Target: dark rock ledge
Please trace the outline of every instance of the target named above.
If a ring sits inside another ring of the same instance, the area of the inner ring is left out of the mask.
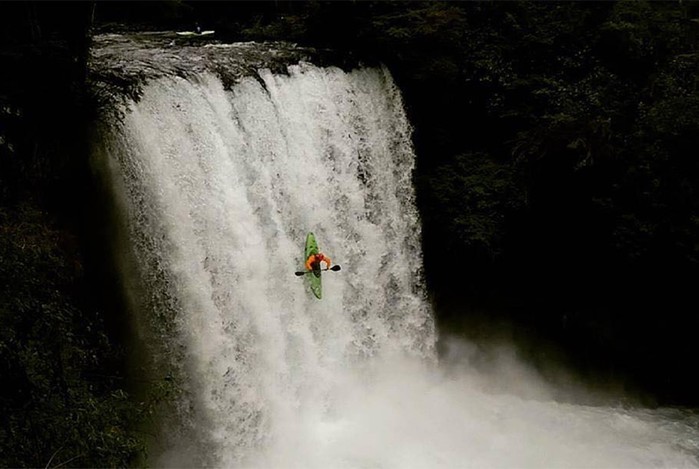
[[[151,80],[166,76],[190,77],[207,71],[219,76],[226,88],[230,88],[242,78],[248,76],[257,77],[259,69],[268,69],[276,73],[287,73],[287,66],[307,61],[321,66],[337,66],[347,70],[362,65],[357,61],[329,50],[319,50],[285,42],[247,42],[226,44],[208,36],[179,36],[173,32],[147,32],[149,33],[103,34],[94,37],[89,60],[89,76],[90,87],[98,101],[103,105],[128,97],[135,100],[139,99],[144,84]]]

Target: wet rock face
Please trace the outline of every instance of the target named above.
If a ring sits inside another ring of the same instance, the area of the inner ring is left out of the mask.
[[[347,69],[355,67],[357,63],[332,51],[315,49],[284,42],[267,42],[223,43],[210,36],[180,36],[173,32],[148,32],[150,33],[102,34],[94,37],[89,61],[89,77],[93,90],[104,97],[128,96],[134,99],[139,98],[142,85],[149,80],[165,76],[177,76],[188,77],[205,72],[211,72],[220,77],[227,89],[244,76],[256,76],[259,69],[269,69],[276,73],[285,73],[288,65],[305,61],[325,66],[334,65]]]

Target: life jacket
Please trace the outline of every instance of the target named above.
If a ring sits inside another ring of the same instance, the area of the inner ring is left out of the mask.
[[[306,261],[305,266],[307,270],[313,270],[315,267],[320,268],[320,262],[326,262],[326,268],[330,268],[331,264],[331,259],[323,254],[320,253],[310,255]]]

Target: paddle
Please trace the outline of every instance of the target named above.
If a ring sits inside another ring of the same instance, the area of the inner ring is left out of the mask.
[[[321,271],[329,271],[327,270],[334,271],[338,271],[342,270],[340,265],[335,265],[333,266],[325,269],[321,269]],[[295,272],[296,277],[297,276],[301,276],[310,273],[314,272],[312,271],[302,271],[300,272]]]

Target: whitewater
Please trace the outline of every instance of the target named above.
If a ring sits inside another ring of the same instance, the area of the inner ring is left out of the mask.
[[[278,74],[264,68],[228,88],[216,74],[205,70],[192,76],[165,75],[148,81],[139,99],[124,101],[121,118],[106,123],[95,147],[95,163],[113,192],[120,236],[115,249],[126,288],[158,370],[170,369],[180,389],[152,446],[149,464],[160,467],[355,468],[553,467],[574,468],[699,467],[699,434],[696,416],[686,411],[566,403],[531,369],[510,356],[484,375],[471,365],[477,346],[452,340],[445,356],[436,355],[437,331],[423,281],[419,218],[414,201],[412,174],[415,160],[409,124],[399,91],[386,67],[360,67],[350,71],[301,62]],[[314,231],[322,251],[343,269],[323,275],[323,301],[315,299],[302,278],[293,274],[303,266],[303,244],[307,231]]]

